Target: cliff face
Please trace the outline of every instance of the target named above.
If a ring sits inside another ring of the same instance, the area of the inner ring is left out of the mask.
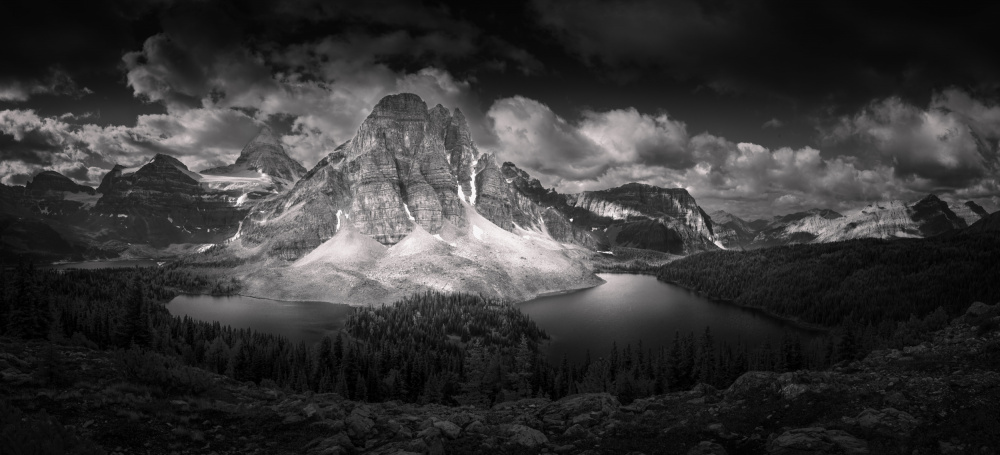
[[[630,183],[617,188],[567,195],[567,201],[570,206],[585,210],[595,218],[592,222],[603,224],[612,245],[650,249],[677,254],[687,254],[693,252],[718,248],[711,218],[699,207],[692,196],[685,189],[668,189],[637,183]]]
[[[433,234],[439,233],[445,220],[457,225],[463,225],[464,215],[459,196],[459,184],[453,173],[445,147],[447,131],[457,119],[441,106],[429,110],[420,98],[410,93],[384,97],[362,125],[353,139],[339,147],[311,170],[288,192],[263,205],[260,213],[248,219],[243,231],[250,243],[260,243],[270,238],[270,233],[281,233],[279,241],[269,247],[283,257],[293,259],[333,236],[336,231],[336,212],[341,211],[360,233],[372,237],[384,245],[394,245],[411,232],[416,225]]]
[[[517,226],[546,232],[554,238],[562,242],[577,244],[593,249],[605,250],[609,247],[606,237],[600,232],[582,222],[586,215],[580,210],[576,210],[567,203],[566,197],[552,190],[545,189],[537,179],[530,178],[529,174],[508,162],[503,164],[501,171],[504,178],[515,189],[511,192],[512,220]],[[572,221],[574,214],[581,220],[580,224]]]

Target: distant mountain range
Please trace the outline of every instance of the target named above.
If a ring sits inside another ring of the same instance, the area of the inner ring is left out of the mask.
[[[45,261],[141,257],[186,257],[185,261],[244,279],[250,294],[288,299],[384,302],[419,290],[464,291],[522,299],[542,293],[597,284],[589,259],[593,252],[621,247],[646,249],[681,255],[724,248],[755,248],[793,243],[825,242],[864,237],[924,237],[967,227],[988,214],[972,201],[951,207],[932,195],[912,204],[896,201],[876,203],[847,215],[820,209],[749,222],[719,210],[709,216],[687,191],[633,183],[604,190],[564,195],[546,187],[512,163],[498,163],[492,154],[478,152],[462,111],[428,106],[416,95],[400,94],[383,97],[353,137],[307,171],[286,153],[277,137],[266,127],[244,147],[235,163],[195,173],[172,156],[160,154],[138,167],[114,166],[95,189],[81,185],[54,171],[43,171],[25,186],[0,186],[0,257],[7,261],[21,255]]]
[[[768,220],[756,220],[748,222],[723,211],[718,211],[711,214],[722,244],[727,248],[756,248],[799,243],[823,243],[862,238],[919,238],[928,237],[966,228],[987,217],[988,213],[984,208],[971,201],[960,204],[949,205],[931,193],[917,202],[911,203],[896,200],[872,203],[861,209],[843,214],[827,209],[817,209],[778,216]]]

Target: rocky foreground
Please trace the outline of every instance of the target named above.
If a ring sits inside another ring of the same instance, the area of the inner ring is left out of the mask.
[[[487,409],[398,403],[362,403],[347,401],[334,394],[298,394],[211,375],[138,350],[110,353],[78,347],[0,339],[0,437],[5,453],[222,453],[392,454],[419,453],[715,454],[736,453],[805,454],[960,453],[995,454],[1000,446],[1000,305],[976,304],[948,327],[934,334],[932,341],[898,350],[878,350],[859,361],[840,364],[830,371],[749,372],[724,391],[701,385],[690,391],[645,398],[625,405],[609,394],[578,394],[554,402],[543,398],[502,403]],[[47,447],[37,452],[28,448]]]

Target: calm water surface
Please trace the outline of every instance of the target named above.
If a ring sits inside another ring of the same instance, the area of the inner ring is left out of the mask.
[[[823,334],[801,329],[785,321],[768,316],[758,311],[739,307],[732,304],[708,300],[680,287],[658,281],[654,276],[617,274],[599,274],[607,283],[597,287],[571,293],[540,298],[519,304],[519,308],[549,334],[552,339],[548,347],[550,359],[559,361],[565,353],[571,361],[582,361],[589,349],[593,357],[607,355],[614,340],[620,349],[630,343],[634,348],[641,339],[645,348],[658,349],[662,346],[669,346],[678,332],[683,336],[690,332],[699,337],[708,326],[717,342],[726,341],[734,344],[742,340],[751,347],[759,346],[769,339],[773,345],[780,343],[786,331],[802,339],[804,343]]]
[[[89,261],[81,262],[76,262],[58,263],[45,266],[42,268],[59,270],[66,269],[83,269],[88,270],[93,269],[116,268],[149,267],[155,267],[166,262],[149,259],[132,259],[130,260]]]
[[[310,345],[321,340],[325,335],[336,336],[337,332],[344,326],[352,308],[347,305],[322,302],[295,302],[279,301],[241,296],[231,296],[219,297],[203,295],[179,295],[172,300],[165,306],[173,316],[189,316],[197,320],[212,322],[216,321],[234,328],[249,328],[259,331],[284,336],[296,342],[303,341]]]
[[[641,339],[644,346],[655,350],[672,342],[675,332],[701,334],[708,325],[717,341],[744,342],[753,348],[768,340],[778,345],[786,332],[799,337],[805,342],[822,334],[800,329],[782,320],[730,304],[711,301],[679,287],[661,282],[651,276],[616,274],[601,274],[607,283],[594,288],[555,296],[544,297],[518,304],[519,309],[530,316],[553,339],[545,346],[551,360],[560,361],[564,353],[573,361],[582,361],[589,350],[594,357],[605,355],[614,340],[621,349],[630,342],[634,348]],[[180,295],[166,305],[171,314],[211,322],[215,321],[237,328],[248,328],[280,335],[309,344],[319,341],[326,335],[334,336],[344,325],[351,310],[349,305],[320,302],[288,302],[239,296],[221,297],[198,295]]]

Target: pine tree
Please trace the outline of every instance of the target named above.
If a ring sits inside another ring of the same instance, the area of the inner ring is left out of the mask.
[[[679,332],[675,332],[675,337],[671,346],[669,354],[666,358],[665,373],[666,387],[670,390],[678,390],[682,379],[680,360],[682,356],[682,347]]]
[[[221,336],[217,336],[211,343],[205,354],[205,362],[207,365],[209,370],[218,373],[225,373],[227,370],[228,361],[230,356],[230,348],[222,338]]]
[[[704,383],[713,384],[716,378],[715,369],[716,364],[714,339],[711,334],[710,328],[706,326],[701,342],[699,355],[698,376],[698,381]]]
[[[837,345],[837,361],[848,361],[855,360],[858,352],[858,343],[857,336],[852,324],[846,325],[844,333]]]
[[[26,266],[22,264],[19,268],[18,274],[19,276],[16,297],[10,310],[9,325],[11,333],[30,339],[44,338],[48,335],[52,314],[49,304],[49,297],[43,296],[37,280],[37,274],[32,264]]]
[[[151,322],[148,305],[145,298],[145,289],[142,283],[140,276],[137,274],[133,281],[129,297],[127,301],[127,308],[125,319],[122,324],[122,346],[127,346],[130,344],[134,344],[145,347],[151,345],[152,337]]]
[[[678,363],[679,367],[679,386],[685,390],[691,387],[695,378],[694,374],[694,370],[696,363],[696,350],[693,332],[689,332],[687,336],[683,339],[681,349],[681,356]]]
[[[7,293],[8,292],[7,287],[8,273],[4,269],[2,264],[0,264],[0,334],[5,334],[7,331],[10,309],[9,308],[9,301]]]

